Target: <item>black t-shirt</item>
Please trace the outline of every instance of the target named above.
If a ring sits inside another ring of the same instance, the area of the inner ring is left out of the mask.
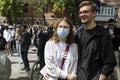
[[[84,29],[81,36],[81,46],[84,47],[86,46],[84,45],[88,43],[86,43],[90,37],[94,34],[95,34],[96,29],[97,31],[98,26],[95,27],[89,30]]]

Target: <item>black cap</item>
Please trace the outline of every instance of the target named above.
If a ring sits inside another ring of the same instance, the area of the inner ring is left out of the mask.
[[[107,21],[110,22],[115,22],[115,20],[111,18]]]

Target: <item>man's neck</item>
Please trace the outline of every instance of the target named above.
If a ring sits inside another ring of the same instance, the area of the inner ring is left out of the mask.
[[[92,29],[97,25],[96,22],[93,22],[89,24],[85,24],[85,29],[89,30]]]

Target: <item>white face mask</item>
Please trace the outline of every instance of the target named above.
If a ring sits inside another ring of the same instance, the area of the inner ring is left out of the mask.
[[[58,34],[60,38],[66,38],[69,34],[69,29],[63,28],[58,28],[57,30],[57,34]]]

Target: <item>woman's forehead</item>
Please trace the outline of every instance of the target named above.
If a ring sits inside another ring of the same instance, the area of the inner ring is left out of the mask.
[[[64,21],[62,21],[57,25],[69,25],[66,21],[62,20]]]

